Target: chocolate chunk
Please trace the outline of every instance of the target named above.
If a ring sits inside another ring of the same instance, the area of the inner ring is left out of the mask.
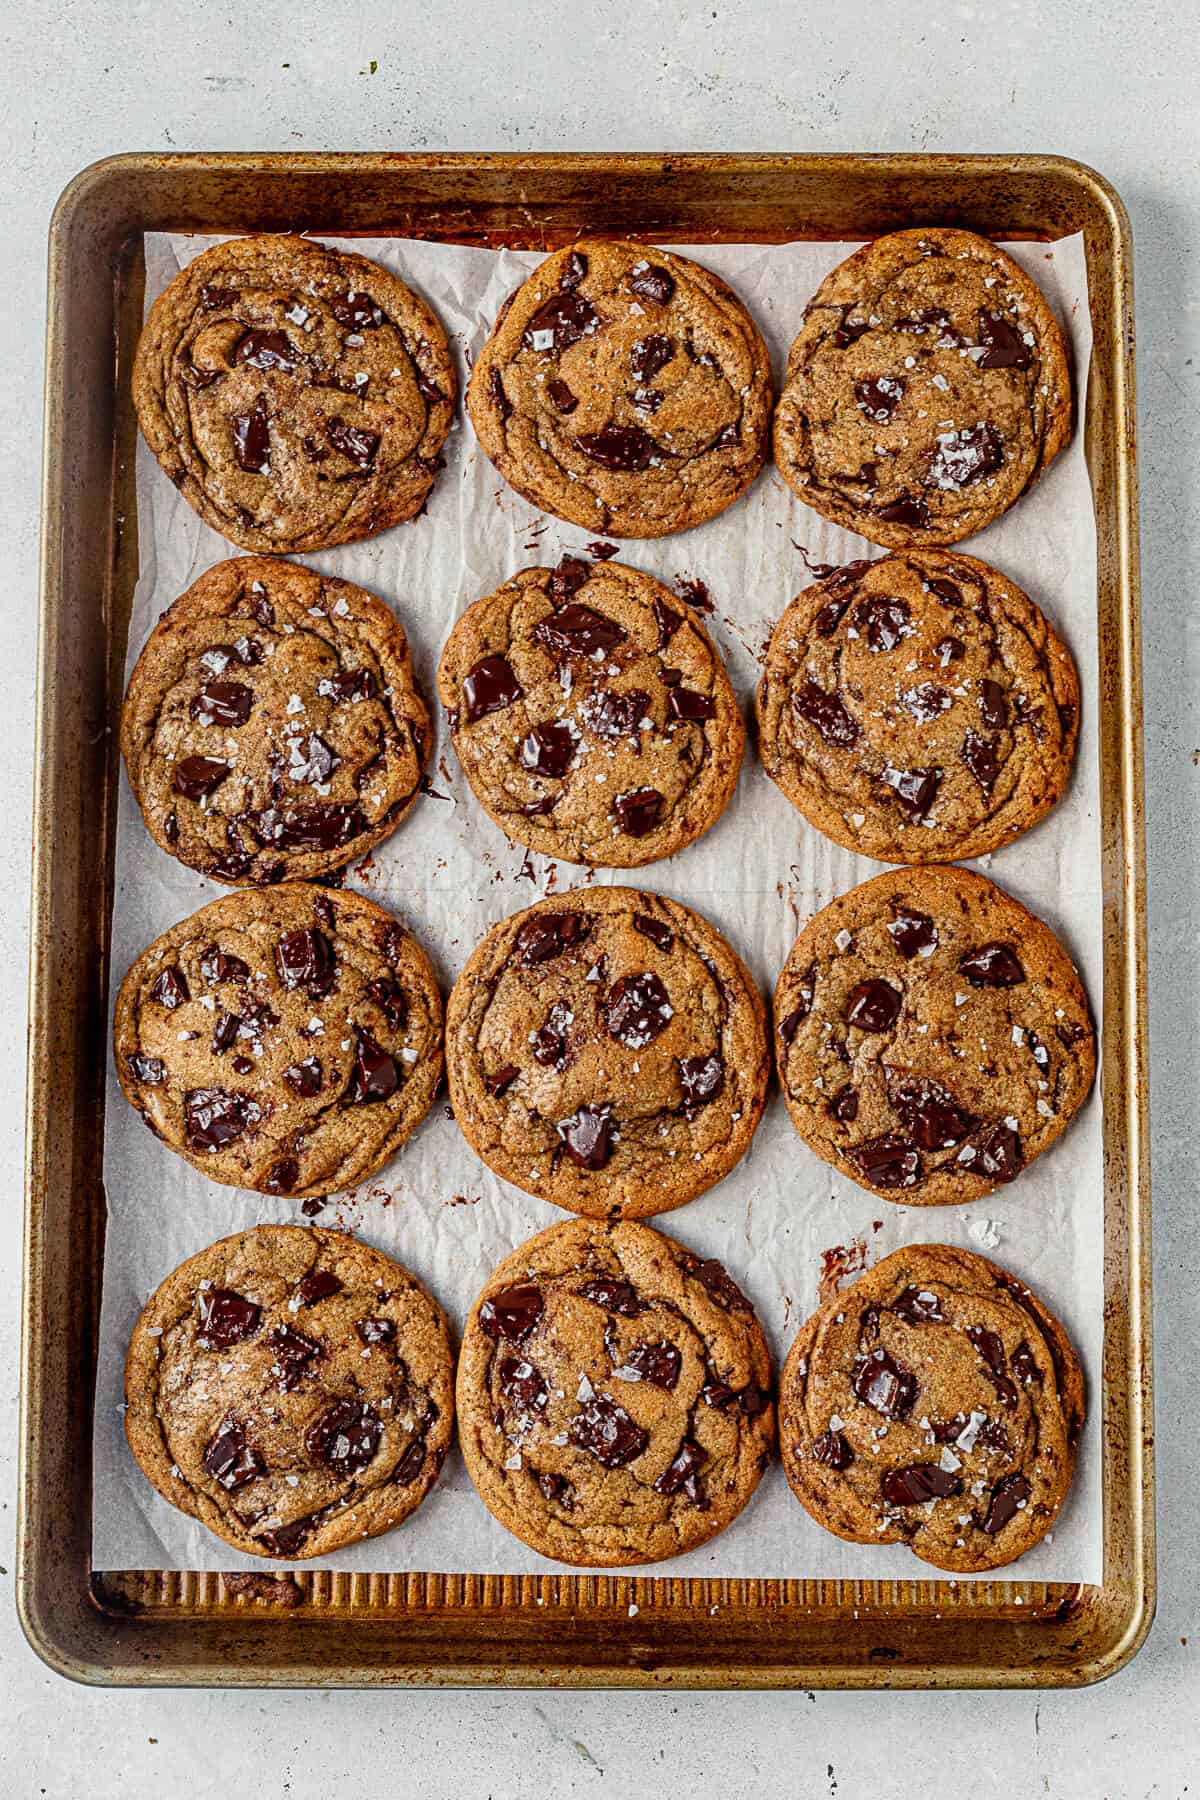
[[[567,949],[585,940],[590,932],[590,921],[577,913],[536,913],[523,923],[514,939],[513,950],[518,961],[527,966],[537,965],[560,955]]]
[[[830,1115],[841,1123],[852,1122],[857,1118],[859,1107],[859,1095],[853,1087],[846,1087],[829,1101],[827,1109]]]
[[[981,1326],[969,1326],[966,1331],[966,1336],[986,1365],[989,1376],[1002,1406],[1009,1411],[1016,1407],[1018,1398],[1017,1391],[1007,1372],[1007,1362],[1001,1338],[996,1332]]]
[[[501,374],[499,368],[493,367],[489,373],[489,390],[490,396],[499,413],[502,424],[510,417],[512,412],[512,406],[505,391]]]
[[[299,1282],[297,1292],[301,1303],[307,1308],[341,1291],[344,1285],[332,1271],[318,1269],[309,1271]]]
[[[670,641],[675,632],[683,622],[681,615],[656,596],[653,602],[653,612],[659,628],[658,648],[663,650]]]
[[[658,452],[658,445],[640,426],[621,426],[610,424],[596,432],[583,434],[575,439],[576,446],[587,458],[605,469],[617,472],[635,472],[645,470]]]
[[[1015,1473],[1004,1478],[992,1492],[987,1513],[982,1528],[988,1535],[996,1535],[1022,1508],[1021,1503],[1028,1500],[1031,1490],[1030,1484],[1022,1475]]]
[[[942,1311],[940,1300],[937,1294],[928,1290],[919,1290],[910,1286],[899,1295],[892,1306],[892,1311],[911,1325],[945,1321],[945,1316]]]
[[[865,334],[871,328],[867,319],[851,320],[848,315],[853,311],[857,301],[842,306],[842,316],[833,333],[833,341],[836,348],[849,347]]]
[[[741,1390],[736,1390],[726,1382],[714,1379],[707,1382],[701,1391],[700,1398],[704,1404],[718,1410],[724,1410],[736,1403],[747,1416],[758,1416],[765,1408],[770,1396],[752,1384]]]
[[[1028,1343],[1023,1339],[1013,1351],[1011,1362],[1013,1373],[1022,1384],[1027,1385],[1034,1380],[1041,1381],[1041,1375],[1035,1357]]]
[[[546,390],[549,398],[558,412],[565,415],[572,413],[578,405],[578,399],[564,380],[556,377],[547,383]]]
[[[526,1359],[509,1356],[503,1359],[499,1365],[498,1378],[500,1390],[515,1412],[526,1415],[536,1410],[544,1410],[548,1403],[549,1393],[546,1381],[534,1364]]]
[[[921,1159],[914,1145],[908,1140],[890,1132],[852,1148],[850,1154],[870,1183],[879,1188],[909,1189],[917,1185],[921,1178],[922,1170]]]
[[[708,1453],[692,1440],[684,1439],[674,1459],[667,1469],[654,1483],[655,1491],[665,1496],[671,1496],[682,1490],[693,1503],[699,1503],[702,1498],[698,1477],[700,1469],[708,1461]]]
[[[563,1476],[550,1471],[539,1472],[531,1470],[543,1495],[548,1502],[560,1505],[567,1510],[571,1510],[573,1489]]]
[[[519,1074],[518,1066],[509,1064],[484,1078],[484,1084],[490,1096],[494,1098],[500,1098],[511,1086]]]
[[[938,944],[938,933],[932,918],[926,914],[901,908],[894,904],[894,918],[888,922],[888,931],[898,950],[908,961],[922,952],[931,952]]]
[[[242,684],[215,680],[203,683],[190,706],[191,716],[224,726],[238,726],[246,722],[252,709],[254,696],[251,690]]]
[[[577,288],[588,272],[588,259],[583,253],[572,250],[564,261],[562,273],[560,277],[560,286],[565,289]]]
[[[268,473],[270,468],[270,438],[265,396],[260,393],[248,414],[233,416],[232,429],[234,454],[238,464],[245,472]]]
[[[321,736],[315,732],[292,742],[288,770],[289,778],[294,782],[318,786],[326,784],[341,760]]]
[[[275,947],[275,960],[280,979],[285,988],[291,990],[302,988],[313,998],[320,998],[330,991],[336,978],[337,964],[332,944],[323,932],[315,928],[302,928],[287,933],[278,940]]]
[[[659,823],[664,798],[659,791],[650,787],[643,787],[615,796],[613,811],[620,828],[629,835],[640,838],[652,832]]]
[[[364,1346],[373,1347],[394,1342],[396,1337],[396,1326],[393,1320],[385,1317],[371,1317],[356,1322],[356,1332]]]
[[[569,1424],[568,1433],[572,1443],[591,1454],[607,1469],[623,1467],[643,1453],[649,1441],[649,1434],[634,1422],[626,1411],[606,1396],[598,1394],[592,1397]]]
[[[203,1468],[227,1492],[235,1491],[265,1471],[265,1466],[258,1454],[247,1442],[244,1425],[228,1416],[206,1448],[203,1459]]]
[[[242,1022],[239,1016],[220,1010],[216,1014],[211,1042],[211,1051],[214,1056],[219,1055],[231,1046],[236,1039]]]
[[[258,1304],[230,1289],[210,1288],[200,1291],[198,1308],[199,1314],[198,1342],[204,1349],[225,1350],[255,1335],[261,1322],[262,1310]]]
[[[636,1371],[642,1380],[665,1391],[674,1391],[677,1385],[682,1364],[681,1352],[674,1346],[665,1342],[651,1343],[642,1342],[634,1345],[624,1356],[621,1368]]]
[[[424,1438],[418,1436],[408,1446],[397,1463],[392,1478],[393,1483],[399,1485],[408,1485],[416,1480],[425,1464],[427,1448]]]
[[[962,1492],[961,1478],[942,1469],[939,1464],[915,1464],[885,1473],[881,1481],[881,1493],[886,1503],[896,1506],[919,1505],[934,1499],[950,1497]]]
[[[565,1148],[572,1161],[586,1170],[597,1171],[606,1166],[612,1154],[613,1136],[610,1120],[611,1105],[583,1105],[572,1115],[558,1123],[557,1130]]]
[[[614,621],[581,603],[575,602],[563,606],[540,621],[534,628],[532,634],[535,640],[554,655],[573,657],[592,657],[598,651],[608,651],[626,639],[626,631]]]
[[[1004,689],[997,681],[985,679],[981,683],[979,704],[982,721],[989,731],[998,732],[1004,729],[1008,723],[1009,711]]]
[[[944,667],[953,662],[962,659],[965,654],[965,646],[959,638],[952,636],[946,636],[939,641],[935,648],[935,653],[938,658],[940,666]]]
[[[725,1070],[723,1060],[718,1054],[703,1057],[683,1058],[679,1060],[679,1070],[683,1099],[683,1109],[687,1117],[692,1118],[719,1094],[724,1084]]]
[[[923,682],[902,692],[901,698],[906,708],[918,723],[929,723],[952,706],[952,697],[946,689],[930,682]]]
[[[530,1035],[530,1045],[534,1058],[540,1065],[561,1070],[566,1066],[567,1033],[573,1017],[570,1007],[562,1001],[556,1000],[552,1005],[543,1026]]]
[[[238,296],[236,289],[212,284],[204,284],[201,288],[199,297],[201,306],[205,311],[227,308],[234,304]]]
[[[583,295],[567,290],[552,296],[539,307],[526,326],[522,340],[524,347],[543,353],[548,352],[559,355],[583,337],[595,331],[601,322],[595,309]]]
[[[981,1173],[997,1182],[1006,1183],[1014,1179],[1024,1165],[1023,1150],[1018,1132],[1001,1119],[995,1123],[970,1146],[977,1154],[968,1160],[960,1151],[958,1162],[967,1161],[971,1173]]]
[[[982,792],[989,798],[993,791],[1001,769],[1001,763],[997,753],[996,739],[981,736],[969,730],[964,737],[961,754],[963,761],[977,782]]]
[[[508,708],[523,696],[523,691],[509,662],[503,656],[492,654],[481,659],[464,678],[461,695],[463,710],[468,723],[473,723],[490,714]]]
[[[382,1421],[372,1405],[365,1401],[344,1398],[339,1400],[310,1427],[305,1436],[306,1449],[315,1463],[323,1463],[339,1476],[352,1476],[364,1470],[373,1460],[383,1433]]]
[[[520,1344],[534,1329],[542,1316],[544,1304],[540,1289],[531,1283],[511,1287],[493,1295],[483,1302],[479,1310],[479,1325],[486,1335],[495,1342],[502,1338],[511,1343]]]
[[[247,819],[262,844],[273,848],[319,850],[341,849],[366,830],[366,820],[358,805],[332,804],[294,807],[285,810],[270,806]]]
[[[372,671],[365,667],[342,669],[335,675],[321,678],[317,684],[317,695],[333,700],[335,704],[356,702],[372,698],[376,692],[376,682]]]
[[[354,1105],[381,1102],[396,1092],[400,1084],[399,1072],[394,1058],[382,1048],[370,1033],[357,1025],[355,1057],[347,1097],[349,1103]]]
[[[871,596],[861,602],[855,612],[855,623],[860,630],[865,632],[870,650],[875,653],[889,652],[895,649],[905,637],[911,634],[911,609],[905,601],[897,597]]]
[[[924,500],[916,496],[902,495],[894,501],[875,508],[875,516],[883,521],[916,528],[927,526],[929,522],[928,508]]]
[[[903,1002],[903,994],[883,980],[869,980],[857,985],[852,992],[844,1015],[847,1023],[865,1031],[879,1033],[890,1030],[899,1016]]]
[[[926,816],[936,799],[941,786],[942,774],[941,769],[900,769],[889,764],[884,767],[880,780],[893,791],[897,800],[913,821],[917,822]]]
[[[638,270],[630,277],[629,284],[630,290],[642,298],[647,299],[658,305],[667,305],[675,291],[675,280],[669,271],[661,265],[649,265],[644,269]]]
[[[256,1540],[268,1553],[285,1557],[291,1557],[297,1554],[312,1533],[316,1523],[315,1517],[308,1516],[283,1525],[271,1527],[256,1534]]]
[[[1003,317],[981,310],[978,319],[978,331],[980,342],[985,348],[985,353],[976,363],[981,371],[1010,368],[1026,369],[1032,361],[1032,349],[1024,341],[1020,333]]]
[[[676,586],[681,596],[693,609],[702,613],[711,613],[716,609],[709,589],[703,581],[693,578],[681,578],[676,581]]]
[[[393,979],[380,977],[368,982],[365,990],[368,996],[382,1011],[391,1029],[397,1032],[403,1030],[408,1017],[408,1003],[407,996],[401,986]]]
[[[604,1016],[607,1030],[612,1037],[630,1049],[639,1050],[651,1043],[669,1024],[674,1014],[667,993],[659,977],[650,971],[622,976],[614,984],[609,994]]]
[[[936,1150],[950,1148],[961,1142],[977,1123],[976,1119],[956,1101],[949,1089],[932,1077],[908,1076],[893,1082],[889,1078],[889,1096],[892,1104],[915,1143],[924,1150]]]
[[[946,432],[939,435],[936,450],[931,457],[925,479],[926,485],[949,491],[957,491],[1000,469],[1004,461],[1003,443],[997,430],[990,422],[983,422],[975,426]]]
[[[674,934],[670,926],[645,914],[635,914],[633,918],[633,928],[651,940],[661,950],[665,952],[670,951],[674,942]]]
[[[246,365],[262,371],[293,372],[297,364],[297,353],[284,331],[250,330],[241,340],[237,347],[234,360],[239,365]]]
[[[627,738],[637,743],[641,720],[646,717],[651,702],[647,691],[635,689],[623,693],[602,686],[590,690],[585,697],[580,709],[583,725],[597,736],[610,740]]]
[[[814,623],[814,628],[819,636],[827,638],[833,635],[840,624],[850,606],[853,596],[853,589],[841,595],[836,595],[825,603],[817,614]]]
[[[676,686],[668,693],[667,704],[668,718],[686,721],[704,721],[714,719],[717,710],[715,699],[710,695]]]
[[[252,583],[252,597],[250,601],[250,609],[254,617],[262,626],[267,627],[275,624],[275,614],[274,609],[265,591],[257,592],[253,590],[262,588],[261,582]],[[262,659],[255,657],[255,662]]]
[[[810,1011],[811,997],[803,999],[801,1003],[781,1020],[778,1027],[779,1036],[788,1046],[792,1043],[799,1027]]]
[[[560,607],[585,585],[591,576],[590,566],[584,558],[565,553],[552,572],[549,587],[549,594],[556,607]]]
[[[254,1059],[243,1054],[239,1054],[232,1059],[231,1067],[236,1074],[243,1077],[249,1075],[254,1069]]]
[[[289,1392],[295,1389],[308,1371],[308,1365],[324,1354],[321,1345],[289,1325],[276,1326],[269,1335],[267,1341],[274,1358],[273,1372],[276,1376],[276,1383],[281,1391]]]
[[[630,355],[630,366],[635,379],[640,383],[648,382],[674,359],[675,347],[671,339],[661,334],[653,334],[635,343]]]
[[[836,1470],[845,1470],[854,1460],[854,1454],[844,1434],[839,1431],[829,1430],[814,1439],[812,1452],[815,1460]]]
[[[326,433],[333,447],[359,468],[366,469],[372,467],[380,442],[380,434],[353,425],[338,416],[326,420]]]
[[[854,389],[857,407],[872,421],[881,424],[888,423],[903,396],[906,384],[903,378],[884,375],[871,379],[857,381]]]
[[[167,1077],[165,1065],[160,1059],[135,1052],[128,1057],[128,1066],[134,1078],[143,1084],[153,1086],[166,1084]]]
[[[354,332],[377,327],[383,322],[384,314],[366,293],[352,289],[344,295],[331,296],[327,302],[330,311],[337,322]]]
[[[202,1088],[188,1091],[184,1098],[184,1114],[188,1147],[194,1151],[216,1151],[235,1141],[242,1136],[250,1124],[256,1122],[262,1113],[258,1104],[247,1095],[218,1088]]]
[[[858,739],[859,727],[838,696],[825,691],[810,679],[792,693],[792,705],[798,715],[812,723],[826,743],[836,748],[851,748]]]
[[[1009,945],[999,942],[989,942],[966,953],[960,958],[959,969],[973,987],[980,989],[989,988],[1009,988],[1023,983],[1026,979],[1023,967],[1015,951]]]
[[[852,1389],[858,1399],[888,1419],[902,1419],[910,1412],[917,1394],[916,1376],[900,1364],[884,1348],[876,1348],[856,1363],[851,1378]]]
[[[587,1279],[578,1290],[580,1296],[597,1305],[625,1317],[632,1318],[638,1316],[646,1310],[646,1306],[629,1281],[613,1276],[598,1276]]]
[[[197,802],[205,798],[224,782],[231,772],[229,765],[222,761],[198,755],[194,755],[182,759],[175,764],[173,783],[174,791],[191,800]]]
[[[322,1063],[316,1058],[308,1058],[291,1066],[284,1070],[283,1077],[298,1095],[307,1098],[312,1097],[321,1091],[323,1079]]]
[[[683,1262],[684,1270],[702,1285],[710,1298],[727,1310],[749,1313],[752,1309],[745,1296],[719,1261],[714,1258],[704,1259],[688,1256]]]

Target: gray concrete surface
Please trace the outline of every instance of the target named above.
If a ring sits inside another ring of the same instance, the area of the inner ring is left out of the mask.
[[[1200,72],[1195,8],[1184,1],[1024,0],[852,0],[817,8],[780,0],[640,0],[640,4],[401,0],[395,7],[151,0],[0,3],[4,251],[0,290],[0,463],[9,543],[0,613],[5,834],[0,842],[0,1050],[9,1102],[0,1118],[6,1189],[0,1223],[7,1275],[0,1297],[0,1794],[18,1799],[267,1796],[522,1796],[674,1794],[886,1799],[948,1791],[980,1796],[1180,1796],[1197,1780],[1197,1395],[1197,980],[1200,757],[1200,511],[1196,497],[1200,371],[1200,147],[1194,106]],[[137,1694],[74,1689],[39,1665],[18,1635],[11,1598],[19,1249],[20,1073],[23,1048],[45,229],[55,196],[77,168],[115,149],[167,148],[615,148],[1057,150],[1088,160],[1114,180],[1132,212],[1137,248],[1153,1001],[1160,1564],[1159,1620],[1141,1657],[1111,1684],[1079,1694],[791,1695]]]

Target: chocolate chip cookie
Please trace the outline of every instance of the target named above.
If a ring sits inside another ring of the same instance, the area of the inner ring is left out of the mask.
[[[1071,428],[1071,385],[1064,333],[1038,287],[1010,257],[989,241],[967,231],[931,228],[892,233],[856,251],[826,278],[806,310],[803,326],[791,349],[774,427],[774,456],[781,476],[799,497],[831,520],[886,547],[952,544],[984,528],[1020,499],[1067,443]]]
[[[550,255],[506,303],[475,363],[467,394],[468,410],[485,453],[509,483],[532,504],[572,523],[615,537],[652,538],[687,529],[723,511],[750,485],[764,461],[770,424],[771,392],[769,357],[760,333],[737,296],[714,274],[689,259],[634,242],[586,239]]]
[[[269,235],[217,244],[193,260],[155,301],[141,336],[133,374],[133,398],[142,432],[164,471],[206,523],[245,549],[268,554],[312,551],[374,535],[419,513],[432,488],[455,407],[456,379],[443,328],[427,304],[397,277],[373,261],[292,235]]]
[[[345,1189],[377,1170],[408,1138],[431,1106],[442,1069],[442,1004],[434,972],[418,941],[376,903],[352,892],[289,884],[228,895],[199,910],[152,943],[128,972],[118,995],[114,1021],[115,1067],[126,1097],[158,1137],[216,1182],[299,1198]]]
[[[397,1527],[420,1504],[436,1480],[449,1445],[453,1418],[453,1353],[443,1311],[410,1273],[387,1256],[340,1231],[262,1225],[216,1243],[181,1264],[151,1296],[132,1335],[126,1367],[126,1432],[135,1460],[160,1494],[241,1552],[289,1559],[317,1556]]]
[[[1080,686],[1071,656],[1032,600],[989,565],[956,552],[912,550],[830,572],[791,602],[772,635],[757,696],[759,749],[767,771],[804,816],[837,843],[871,857],[894,862],[939,862],[974,857],[999,848],[1036,824],[1054,806],[1068,781],[1077,734]]]
[[[516,842],[569,862],[629,868],[670,855],[704,833],[723,812],[736,787],[744,745],[743,722],[719,653],[697,616],[658,581],[624,565],[565,556],[556,568],[525,569],[459,619],[443,651],[438,679],[456,750],[475,793],[492,819]]]
[[[497,925],[470,957],[451,995],[447,1015],[447,1063],[452,1103],[458,1124],[476,1152],[502,1179],[566,1209],[595,1217],[636,1218],[681,1206],[719,1181],[745,1154],[764,1107],[769,1068],[764,1011],[757,989],[737,954],[710,923],[678,902],[628,888],[578,889],[545,900]]]
[[[809,1148],[864,1187],[909,1206],[972,1201],[1013,1178],[1057,1139],[1090,1091],[1095,1069],[1095,1045],[1084,989],[1068,956],[1050,928],[984,877],[957,867],[896,870],[867,881],[819,912],[795,941],[775,991],[775,1044],[781,1083],[794,1126]]]
[[[750,1303],[718,1262],[700,1258],[645,1225],[571,1221],[548,1229],[526,1243],[493,1272],[470,1315],[463,1341],[457,1381],[460,1438],[468,1470],[486,1506],[506,1529],[546,1556],[571,1564],[609,1566],[658,1561],[693,1548],[723,1530],[749,1500],[769,1460],[775,1435],[768,1349]]]
[[[918,1557],[940,1569],[979,1572],[1012,1562],[1046,1536],[1069,1490],[1084,1413],[1084,1383],[1079,1361],[1063,1327],[1031,1291],[1005,1270],[970,1252],[928,1243],[898,1250],[827,1301],[803,1327],[785,1363],[780,1383],[780,1442],[785,1471],[796,1497],[818,1523],[841,1538],[871,1544],[906,1542]]]
[[[121,721],[125,766],[148,828],[162,849],[213,879],[238,885],[317,877],[347,865],[396,828],[417,797],[430,741],[428,710],[414,683],[411,655],[402,628],[384,603],[357,586],[277,558],[245,557],[223,561],[204,573],[158,620],[130,678]]]

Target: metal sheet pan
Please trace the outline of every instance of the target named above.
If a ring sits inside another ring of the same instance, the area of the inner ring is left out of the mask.
[[[65,191],[51,223],[29,1064],[19,1609],[32,1646],[62,1674],[97,1683],[289,1685],[822,1686],[1079,1685],[1112,1674],[1135,1653],[1152,1620],[1154,1575],[1144,870],[1131,239],[1122,202],[1095,172],[1058,157],[679,155],[133,155],[87,168]],[[136,548],[129,371],[141,318],[143,231],[236,232],[287,229],[550,248],[583,230],[669,241],[849,240],[925,223],[961,224],[1002,239],[1086,233],[1094,348],[1084,429],[1097,521],[1104,903],[1105,1354],[1098,1384],[1104,1444],[1105,1560],[1103,1584],[688,1580],[662,1575],[508,1577],[307,1573],[232,1583],[217,1575],[92,1570],[89,1562],[91,1411],[103,1239],[102,1112],[118,715]]]

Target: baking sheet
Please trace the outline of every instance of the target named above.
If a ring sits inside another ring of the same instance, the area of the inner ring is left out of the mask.
[[[906,1242],[938,1240],[984,1251],[1028,1281],[1065,1321],[1085,1361],[1092,1405],[1073,1491],[1052,1535],[1010,1570],[1011,1579],[1098,1582],[1102,1579],[1101,1463],[1098,1406],[1103,1327],[1103,1164],[1098,1090],[1060,1143],[1009,1187],[966,1207],[910,1208],[878,1200],[828,1168],[798,1141],[775,1089],[749,1153],[723,1184],[659,1223],[693,1250],[720,1257],[754,1301],[778,1361],[815,1304],[825,1250],[860,1243],[871,1262]],[[134,1465],[123,1436],[122,1373],[127,1337],[148,1294],[179,1261],[219,1237],[260,1222],[302,1222],[294,1202],[215,1186],[151,1137],[122,1097],[110,1067],[104,1144],[108,1212],[94,1444],[93,1565],[99,1568],[260,1569],[157,1496]],[[1057,929],[1077,961],[1098,1013],[1102,977],[1095,527],[1080,432],[1028,500],[963,547],[993,562],[1030,592],[1070,643],[1085,693],[1072,787],[1046,823],[1014,845],[976,863]],[[459,612],[518,568],[582,550],[588,533],[535,512],[487,464],[461,412],[426,517],[373,540],[298,559],[363,585],[393,604],[410,639],[419,677],[432,696],[438,652]],[[636,872],[597,871],[597,882],[631,882],[695,905],[729,935],[768,996],[798,929],[820,906],[883,867],[830,844],[793,810],[748,751],[736,798],[716,828],[680,855]],[[584,871],[514,847],[473,801],[439,718],[431,771],[435,791],[348,881],[390,908],[423,939],[447,990],[475,943],[503,915],[582,880]],[[491,1267],[525,1238],[568,1215],[497,1180],[473,1154],[440,1101],[413,1139],[370,1184],[328,1204],[318,1223],[344,1225],[398,1258],[430,1285],[459,1326]],[[707,619],[748,710],[762,647],[785,604],[809,581],[797,543],[817,562],[841,563],[874,550],[794,500],[769,466],[747,495],[718,519],[672,539],[621,543],[619,558],[665,579],[700,578],[717,607]],[[686,1576],[900,1579],[931,1573],[903,1546],[851,1546],[821,1530],[793,1500],[777,1462],[740,1518],[712,1542],[649,1572]],[[403,1529],[301,1566],[381,1571],[542,1573],[561,1568],[515,1541],[481,1506],[455,1450],[435,1490]],[[500,305],[540,256],[408,241],[355,239],[344,246],[376,258],[423,290],[450,332],[462,375]],[[139,440],[137,479],[141,571],[130,624],[129,667],[158,615],[205,567],[236,551],[191,512]],[[111,985],[155,935],[226,890],[175,863],[152,844],[124,778],[119,799]],[[777,381],[807,298],[852,243],[681,247],[729,279],[749,306],[770,345]],[[1006,246],[1044,288],[1068,331],[1081,394],[1092,347],[1082,234],[1056,243]],[[147,303],[212,239],[146,235]]]

